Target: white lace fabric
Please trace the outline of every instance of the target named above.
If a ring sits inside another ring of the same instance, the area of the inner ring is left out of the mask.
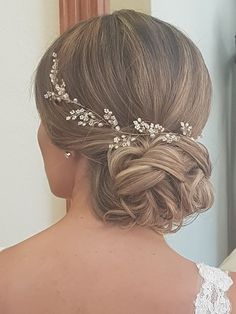
[[[204,263],[200,263],[195,265],[199,268],[199,273],[203,280],[203,282],[199,293],[198,294],[194,303],[195,307],[195,314],[230,314],[232,309],[231,304],[228,298],[226,293],[229,289],[233,283],[233,282],[227,271],[224,271],[218,268],[206,265]]]

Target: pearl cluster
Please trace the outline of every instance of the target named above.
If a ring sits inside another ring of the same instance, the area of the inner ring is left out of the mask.
[[[104,118],[112,127],[113,128],[117,131],[120,131],[120,125],[119,127],[118,122],[116,118],[112,113],[113,112],[108,110],[110,109],[104,109],[105,115],[104,113]]]
[[[88,125],[92,127],[93,126],[103,127],[103,124],[100,119],[99,121],[96,117],[92,111],[86,110],[83,108],[79,109],[73,110],[70,111],[70,116],[68,116],[67,115],[66,120],[74,120],[79,119],[78,124],[78,125],[83,126],[84,126]]]
[[[192,130],[192,126],[187,123],[181,122],[181,130],[184,136],[185,135],[191,137]]]
[[[137,130],[141,133],[149,134],[151,138],[153,138],[158,134],[162,132],[164,132],[164,128],[161,125],[152,123],[148,124],[147,122],[142,121],[142,119],[140,118],[136,119],[138,120],[133,121],[134,126],[136,130]]]
[[[172,133],[167,133],[163,136],[161,136],[162,141],[166,141],[168,143],[172,143],[172,141],[177,141],[181,138],[177,135]]]
[[[116,134],[113,140],[113,143],[109,145],[109,149],[116,149],[120,147],[125,147],[129,146],[137,139],[139,135],[146,135],[151,137],[149,138],[154,138],[158,135],[161,134],[160,138],[165,142],[170,143],[173,141],[178,141],[180,138],[179,134],[173,133],[164,133],[165,131],[164,127],[159,124],[148,123],[139,118],[133,122],[134,129],[141,133],[138,135],[125,132],[121,131],[121,129],[118,123],[117,119],[109,109],[104,109],[103,117],[82,105],[76,98],[72,99],[71,100],[66,90],[66,85],[63,79],[61,79],[61,84],[59,84],[57,74],[58,76],[58,61],[57,54],[53,51],[53,64],[49,75],[54,91],[47,91],[44,96],[46,99],[75,104],[77,108],[69,111],[69,115],[66,116],[66,120],[78,120],[77,124],[80,126],[100,127],[98,128],[109,126],[115,130]],[[182,135],[189,137],[193,140],[196,140],[191,137],[192,130],[192,126],[185,122],[181,122],[181,127]]]
[[[46,98],[50,98],[54,100],[60,101],[64,101],[68,103],[71,102],[71,101],[67,92],[66,91],[66,85],[63,79],[61,85],[58,84],[58,80],[57,76],[58,72],[58,62],[57,55],[54,51],[52,55],[53,57],[53,63],[52,68],[49,75],[51,82],[55,89],[55,91],[54,92],[48,91],[47,92],[44,96]],[[76,104],[77,99],[74,99],[75,102]]]
[[[113,141],[113,144],[110,144],[109,147],[111,149],[115,148],[116,149],[120,147],[126,147],[131,145],[131,142],[135,141],[137,137],[134,137],[130,135],[126,135],[122,134],[121,136],[116,136]]]

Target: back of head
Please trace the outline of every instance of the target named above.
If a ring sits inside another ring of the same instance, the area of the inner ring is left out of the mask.
[[[141,136],[129,147],[120,147],[116,150],[107,149],[115,136],[115,130],[111,128],[86,127],[80,126],[76,123],[66,121],[65,117],[74,106],[62,102],[53,104],[44,98],[45,91],[51,90],[49,75],[52,62],[52,53],[56,50],[59,61],[58,77],[63,78],[66,84],[68,94],[73,98],[77,98],[81,104],[102,116],[104,108],[109,108],[117,119],[122,130],[133,133],[132,122],[140,117],[145,121],[161,124],[167,131],[180,134],[180,121],[188,121],[192,128],[192,137],[197,138],[201,133],[209,116],[211,97],[211,84],[209,74],[200,52],[190,39],[170,24],[148,15],[130,10],[121,10],[109,15],[96,17],[79,23],[60,36],[50,47],[42,58],[37,70],[35,85],[36,103],[43,123],[53,143],[62,149],[75,151],[88,157],[92,178],[91,183],[94,212],[100,217],[117,224],[130,226],[136,224],[152,228],[160,233],[174,232],[180,228],[187,217],[210,208],[213,202],[212,186],[209,180],[211,173],[211,166],[207,149],[201,144],[183,135],[180,140],[168,143],[157,137],[153,138]]]

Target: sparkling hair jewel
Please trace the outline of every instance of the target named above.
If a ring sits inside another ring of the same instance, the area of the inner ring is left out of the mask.
[[[195,141],[194,137],[191,137],[192,131],[192,126],[187,122],[180,122],[182,134],[165,131],[164,127],[159,124],[152,123],[148,123],[139,118],[133,121],[133,127],[136,133],[130,133],[122,131],[115,116],[109,109],[105,108],[103,116],[101,116],[92,110],[87,108],[80,103],[77,98],[71,99],[66,90],[66,85],[63,79],[59,83],[58,74],[58,61],[57,54],[53,51],[53,62],[50,74],[49,75],[51,83],[52,83],[53,91],[47,91],[44,97],[52,101],[63,102],[77,105],[74,109],[69,111],[69,115],[64,118],[68,121],[75,121],[76,119],[78,125],[84,127],[110,127],[114,130],[116,134],[113,139],[113,143],[109,145],[109,149],[115,149],[122,147],[130,146],[140,135],[145,135],[154,138],[158,135],[163,142],[171,143],[174,141],[179,141],[182,135],[190,138]]]

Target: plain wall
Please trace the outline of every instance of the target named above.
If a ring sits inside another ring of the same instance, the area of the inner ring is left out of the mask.
[[[215,202],[212,209],[198,217],[198,219],[174,235],[165,237],[168,241],[178,252],[194,261],[201,261],[214,265],[219,265],[228,254],[228,227],[227,223],[228,213],[228,200],[227,196],[228,188],[228,173],[230,176],[230,171],[227,167],[228,156],[230,147],[228,147],[229,112],[231,112],[232,99],[231,101],[232,87],[231,76],[233,68],[233,56],[235,52],[234,39],[236,28],[236,4],[235,0],[210,0],[206,1],[202,0],[195,1],[179,0],[151,0],[151,14],[176,26],[190,37],[200,49],[211,74],[213,85],[213,98],[211,114],[201,140],[202,143],[206,145],[209,151],[213,166],[213,171],[212,180],[215,192]]]
[[[137,11],[143,12],[147,14],[150,14],[151,12],[150,3],[151,5],[150,0],[110,0],[110,12],[112,12],[116,10],[125,9],[133,9]]]
[[[1,117],[0,129],[1,137],[0,171],[1,177],[0,197],[1,201],[0,218],[0,247],[7,247],[23,240],[47,227],[62,216],[65,212],[64,207],[65,202],[55,198],[50,194],[37,141],[37,131],[39,120],[31,90],[35,69],[40,58],[46,49],[59,33],[59,24],[58,0],[24,0],[18,1],[5,1],[0,14],[0,36],[1,40],[0,59],[1,76],[0,81],[1,91],[0,95]]]

